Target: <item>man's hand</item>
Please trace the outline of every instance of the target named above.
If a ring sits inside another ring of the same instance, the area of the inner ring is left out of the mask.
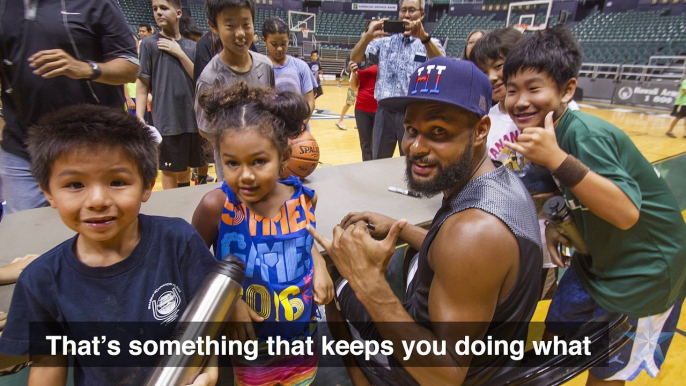
[[[361,221],[371,225],[369,228],[369,232],[375,239],[382,239],[387,236],[393,224],[398,221],[394,219],[377,213],[369,212],[351,212],[344,217],[338,225],[341,228],[345,229]]]
[[[555,226],[551,224],[546,225],[545,233],[546,245],[552,261],[557,267],[563,268],[566,266],[565,262],[558,252],[557,245],[561,244],[567,247],[571,247],[570,241],[559,233],[555,227]]]
[[[535,127],[525,128],[519,136],[516,143],[505,141],[503,143],[506,147],[523,155],[524,157],[537,164],[545,167],[552,171],[556,170],[568,155],[558,145],[556,139],[555,128],[553,122],[553,113],[552,111],[545,118],[545,128]]]
[[[352,73],[356,73],[357,72],[359,68],[357,63],[351,61],[349,65],[351,74]]]
[[[253,321],[258,322],[262,322],[264,319],[253,310],[240,298],[236,303],[233,311],[228,320],[225,333],[232,340],[237,340],[243,342],[247,340],[253,340],[257,339],[252,325]]]
[[[182,55],[185,55],[180,46],[175,40],[160,38],[157,43],[157,46],[159,50],[166,52],[178,58]]]
[[[365,34],[369,41],[370,41],[376,38],[387,36],[390,34],[384,32],[383,27],[384,22],[388,20],[388,18],[383,18],[381,19],[373,20],[371,21],[367,30]]]
[[[131,110],[135,110],[136,106],[134,101],[133,99],[129,97],[130,98],[126,98],[127,109]]]
[[[36,69],[32,72],[47,79],[59,76],[66,76],[71,79],[87,79],[92,75],[93,71],[89,64],[85,62],[77,60],[63,50],[59,49],[53,49],[51,50],[42,50],[32,55],[28,58],[29,66]]]
[[[428,33],[424,29],[421,20],[417,20],[413,21],[405,21],[405,32],[402,34],[405,36],[414,37],[419,39],[423,41],[428,37]]]
[[[365,283],[374,276],[383,277],[389,261],[395,249],[396,243],[401,231],[407,224],[407,220],[399,220],[393,224],[385,239],[378,241],[373,239],[368,232],[366,222],[360,221],[344,230],[341,226],[336,226],[333,231],[333,240],[328,240],[320,234],[312,227],[308,225],[307,229],[314,238],[325,250],[336,266],[340,274],[348,280],[353,290],[357,293],[364,290]]]

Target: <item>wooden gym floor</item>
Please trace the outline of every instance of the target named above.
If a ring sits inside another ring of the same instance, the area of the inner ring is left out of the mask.
[[[581,110],[613,123],[628,134],[645,157],[656,165],[669,184],[675,195],[686,220],[686,143],[684,122],[679,122],[679,126],[675,129],[676,139],[668,138],[665,133],[672,119],[666,112],[608,105],[581,103]],[[358,134],[355,128],[354,111],[352,107],[347,111],[344,123],[348,130],[340,130],[334,125],[337,121],[346,100],[347,84],[339,87],[337,82],[324,82],[324,94],[316,100],[316,114],[310,122],[311,130],[320,147],[322,167],[361,162]],[[667,358],[658,377],[653,380],[644,371],[631,385],[665,386],[681,384],[686,377],[686,318],[683,311],[679,326],[679,331],[674,336]],[[534,316],[534,321],[543,321],[548,309],[549,302],[541,301]],[[582,375],[566,384],[576,386],[585,384],[586,375]],[[157,182],[156,189],[161,189],[161,183]],[[215,174],[212,167],[210,173]]]

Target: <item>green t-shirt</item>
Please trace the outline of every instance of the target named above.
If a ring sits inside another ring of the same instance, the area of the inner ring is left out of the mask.
[[[686,105],[686,79],[684,79],[681,83],[679,91],[679,95],[676,100],[676,105]]]
[[[664,312],[678,300],[686,297],[686,224],[668,187],[656,170],[641,154],[627,135],[611,124],[588,114],[567,110],[556,128],[558,145],[566,152],[572,154],[596,173],[610,180],[623,191],[640,211],[639,221],[630,229],[623,232],[580,205],[579,201],[567,187],[561,187],[568,205],[571,209],[578,228],[583,235],[591,256],[575,256],[571,264],[588,293],[604,309],[637,318]]]

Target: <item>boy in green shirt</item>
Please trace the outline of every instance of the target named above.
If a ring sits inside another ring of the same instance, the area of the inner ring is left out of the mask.
[[[679,94],[676,100],[674,108],[671,115],[675,117],[671,124],[669,129],[666,133],[666,135],[672,138],[676,137],[672,132],[679,120],[686,117],[686,78],[682,80],[679,91]],[[686,130],[685,132],[684,137],[686,137]],[[684,128],[686,129],[686,124]]]
[[[574,95],[582,54],[577,40],[565,28],[553,28],[544,33],[525,38],[512,49],[505,62],[503,74],[507,90],[505,105],[508,113],[522,131],[516,143],[504,143],[510,148],[520,153],[533,162],[546,167],[552,172],[589,250],[589,255],[574,254],[570,268],[562,278],[546,319],[546,327],[552,333],[566,335],[574,333],[563,328],[572,324],[563,322],[584,322],[608,312],[624,313],[637,329],[634,344],[628,344],[612,355],[608,366],[591,369],[587,385],[593,385],[613,381],[619,384],[634,379],[644,368],[653,378],[657,375],[671,340],[648,339],[652,336],[670,336],[675,331],[686,290],[686,226],[675,201],[665,182],[624,133],[610,123],[578,111],[568,110],[567,105]],[[558,254],[554,247],[560,242],[567,242],[549,225],[545,235],[551,254]]]

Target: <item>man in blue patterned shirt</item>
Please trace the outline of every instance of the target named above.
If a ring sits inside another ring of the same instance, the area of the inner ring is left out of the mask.
[[[361,62],[371,55],[378,57],[378,74],[375,89],[375,100],[380,101],[389,97],[404,96],[408,88],[411,75],[420,64],[429,59],[440,56],[445,56],[445,52],[439,40],[431,37],[423,28],[422,20],[424,16],[425,0],[400,0],[399,19],[405,22],[405,33],[390,35],[384,31],[383,26],[386,19],[375,20],[370,23],[368,29],[353,49],[351,55],[351,60],[355,62]],[[404,132],[403,122],[404,114],[390,111],[379,106],[375,119],[373,133],[373,159],[388,158],[393,156],[397,141],[401,156],[404,155],[400,145]]]

